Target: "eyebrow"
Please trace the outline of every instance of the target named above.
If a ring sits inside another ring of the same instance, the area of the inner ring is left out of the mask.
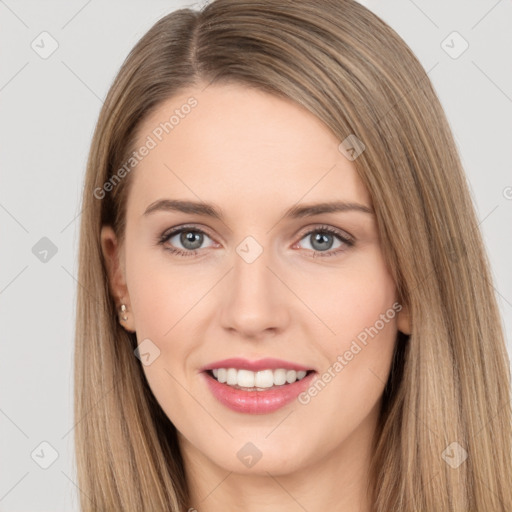
[[[353,211],[361,212],[374,215],[374,210],[370,207],[359,203],[340,201],[333,201],[313,204],[295,205],[284,212],[282,218],[290,218],[294,219],[329,213]],[[160,199],[150,204],[146,209],[143,216],[146,216],[158,211],[165,211],[167,212],[176,211],[188,214],[196,214],[211,217],[223,221],[224,217],[222,211],[213,205],[208,203],[185,200]]]

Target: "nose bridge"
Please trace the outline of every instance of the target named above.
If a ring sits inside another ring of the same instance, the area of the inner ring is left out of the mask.
[[[257,298],[260,292],[267,290],[267,296],[271,285],[269,278],[271,273],[267,267],[272,265],[270,251],[268,247],[264,247],[251,236],[245,239],[237,246],[233,264],[233,286],[239,295]]]
[[[273,268],[272,251],[259,242],[252,236],[248,236],[236,247],[233,262],[233,268],[226,283],[227,289],[224,296],[222,317],[223,327],[230,329],[234,329],[247,336],[255,336],[268,329],[278,330],[284,328],[287,318],[285,290],[282,284],[268,267]]]

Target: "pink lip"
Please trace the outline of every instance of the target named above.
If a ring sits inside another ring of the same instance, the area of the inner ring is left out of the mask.
[[[200,371],[210,370],[220,368],[229,368],[244,369],[256,372],[267,369],[278,369],[301,370],[305,371],[312,370],[312,368],[308,368],[302,365],[274,358],[266,358],[255,361],[251,361],[241,358],[230,358],[211,363],[201,368]]]
[[[275,387],[262,391],[247,391],[234,388],[226,384],[218,382],[212,375],[205,371],[201,373],[205,379],[210,390],[220,403],[236,412],[255,414],[265,414],[273,412],[283,407],[291,402],[311,385],[311,381],[315,378],[317,372],[312,372],[299,381],[293,383]]]

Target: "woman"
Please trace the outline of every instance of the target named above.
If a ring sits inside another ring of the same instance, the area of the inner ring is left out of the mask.
[[[488,265],[459,157],[445,116],[428,77],[410,49],[388,25],[355,1],[216,0],[200,12],[185,9],[171,13],[155,24],[130,53],[109,92],[93,137],[83,197],[76,338],[76,451],[82,510],[244,510],[475,511],[512,509],[511,413],[508,360]]]

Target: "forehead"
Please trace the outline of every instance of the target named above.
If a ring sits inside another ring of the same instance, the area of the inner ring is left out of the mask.
[[[247,207],[268,204],[271,198],[274,202],[292,204],[302,200],[357,200],[371,205],[368,193],[356,173],[354,164],[339,151],[340,140],[314,115],[296,103],[241,85],[231,84],[191,88],[162,103],[139,127],[135,150],[145,145],[151,148],[134,168],[129,202],[140,210],[156,199],[167,197],[209,200],[222,204],[228,201]]]

